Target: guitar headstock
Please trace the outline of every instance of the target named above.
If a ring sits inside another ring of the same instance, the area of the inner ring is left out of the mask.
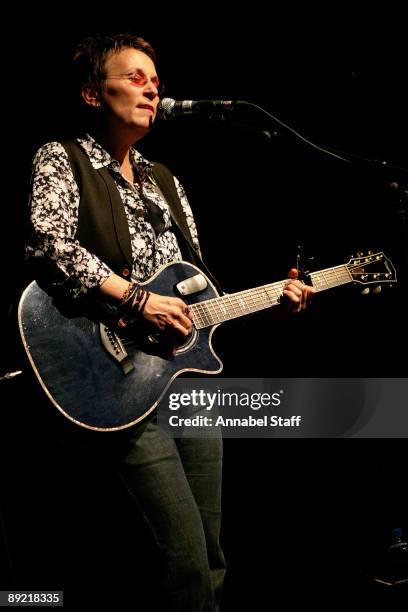
[[[395,268],[389,258],[385,256],[383,252],[378,252],[368,251],[367,254],[357,253],[356,256],[352,256],[346,264],[348,270],[354,282],[366,286],[375,285],[374,291],[380,291],[382,285],[391,285],[397,282],[397,277]],[[369,287],[367,287],[367,292],[369,291]]]

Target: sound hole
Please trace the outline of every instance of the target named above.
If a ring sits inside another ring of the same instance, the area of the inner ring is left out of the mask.
[[[193,327],[190,333],[187,337],[181,339],[181,343],[178,344],[174,354],[174,344],[171,342],[170,337],[149,325],[150,329],[141,330],[140,328],[131,333],[131,330],[127,330],[127,338],[122,337],[122,341],[125,347],[132,348],[147,354],[156,355],[164,359],[172,359],[179,354],[184,353],[191,349],[196,342],[198,335],[197,329]],[[177,339],[180,341],[180,337]]]
[[[197,329],[193,327],[189,334],[182,343],[177,345],[176,351],[176,355],[185,352],[191,348],[195,344],[198,334]],[[149,343],[154,346],[160,346],[163,342],[163,336],[161,332],[157,331],[149,334],[148,339]]]
[[[197,329],[193,326],[189,334],[185,339],[183,343],[177,347],[176,351],[176,355],[187,351],[190,350],[195,343],[198,335],[198,333]]]

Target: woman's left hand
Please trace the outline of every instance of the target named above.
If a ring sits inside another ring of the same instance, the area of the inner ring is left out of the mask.
[[[285,301],[291,311],[297,313],[305,309],[310,302],[312,297],[316,291],[314,287],[304,284],[302,281],[298,280],[298,273],[295,267],[289,271],[288,280],[283,291],[283,295],[288,299]]]

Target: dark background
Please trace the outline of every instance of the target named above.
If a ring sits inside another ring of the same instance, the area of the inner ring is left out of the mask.
[[[2,240],[4,329],[1,355],[2,371],[19,367],[13,306],[25,281],[21,270],[23,247],[23,216],[26,203],[31,156],[42,143],[71,134],[75,121],[68,74],[72,50],[80,36],[101,32],[135,31],[148,39],[158,51],[158,68],[168,96],[178,99],[240,99],[255,102],[316,144],[407,168],[406,67],[402,15],[391,7],[378,13],[349,10],[277,12],[253,5],[222,12],[209,4],[175,9],[144,8],[118,17],[107,12],[84,17],[83,12],[56,8],[13,19],[4,25],[3,49],[5,181],[10,190],[3,204],[6,222]],[[259,114],[243,113],[235,118],[258,129],[245,129],[233,124],[194,116],[158,124],[139,149],[149,158],[166,163],[184,184],[194,211],[206,262],[228,292],[282,279],[295,263],[298,244],[312,257],[314,270],[342,263],[349,254],[369,248],[384,250],[396,265],[400,286],[377,296],[361,296],[357,290],[345,288],[318,295],[307,313],[276,324],[267,313],[227,324],[216,332],[214,344],[225,364],[225,376],[383,377],[406,376],[406,268],[398,196],[389,183],[407,184],[403,171],[362,163],[347,164],[319,153]],[[288,601],[329,602],[335,591],[372,596],[364,576],[379,549],[385,545],[392,526],[408,523],[403,481],[406,475],[405,440],[313,440],[225,440],[224,541],[230,568],[225,595],[225,610],[239,605],[259,610],[272,607],[279,594]],[[18,568],[18,588],[64,587],[74,606],[81,587],[91,593],[103,583],[112,595],[116,587],[124,589],[123,602],[132,600],[133,563],[123,558],[123,540],[138,558],[138,573],[155,567],[154,557],[141,564],[137,528],[133,526],[133,511],[112,483],[111,494],[98,493],[82,484],[82,500],[67,501],[55,483],[56,501],[46,512],[23,446],[34,442],[24,420],[30,405],[25,381],[2,382],[6,419],[3,469],[5,477],[4,512],[14,566]],[[59,526],[78,523],[77,539],[66,543]],[[24,398],[21,418],[16,412],[17,398]],[[46,456],[38,461],[45,473],[50,467]],[[273,135],[268,139],[260,133],[266,129]],[[44,537],[45,546],[34,548]]]

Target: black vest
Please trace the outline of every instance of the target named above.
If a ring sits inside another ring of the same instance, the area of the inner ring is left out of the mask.
[[[95,170],[92,165],[87,154],[79,145],[72,141],[66,141],[61,144],[67,153],[80,194],[80,200],[76,238],[82,246],[99,257],[103,261],[117,274],[125,278],[130,278],[132,271],[132,253],[130,235],[124,207],[120,194],[110,171],[106,168]],[[199,254],[193,245],[191,236],[171,172],[164,166],[160,164],[154,164],[152,171],[153,178],[169,205],[175,225],[184,235],[183,245],[186,251],[183,255],[188,259],[197,262]]]

